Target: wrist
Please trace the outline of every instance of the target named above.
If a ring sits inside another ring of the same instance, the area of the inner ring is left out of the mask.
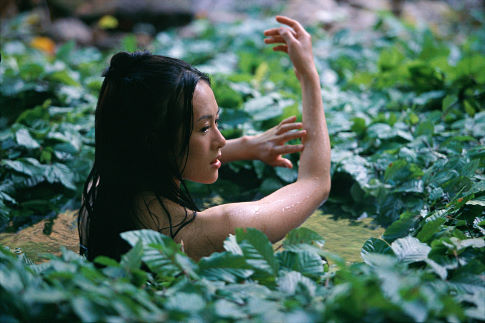
[[[244,159],[249,160],[253,160],[257,159],[256,153],[255,140],[255,136],[251,136],[245,135],[241,137],[240,138],[240,143],[241,151],[244,151],[246,155]]]
[[[305,84],[317,83],[318,84],[320,83],[319,76],[319,75],[315,67],[312,68],[307,70],[302,73],[300,73],[300,82],[302,85]]]

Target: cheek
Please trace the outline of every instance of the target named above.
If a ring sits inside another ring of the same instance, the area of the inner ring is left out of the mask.
[[[200,158],[202,156],[203,148],[202,148],[204,143],[199,138],[192,136],[189,142],[189,158],[194,159]]]

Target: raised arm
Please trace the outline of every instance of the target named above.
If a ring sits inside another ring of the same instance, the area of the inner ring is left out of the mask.
[[[263,231],[273,243],[283,238],[292,229],[300,225],[309,216],[327,199],[330,189],[330,145],[325,118],[321,94],[320,83],[313,59],[311,37],[297,21],[278,15],[277,21],[290,27],[275,28],[265,31],[265,42],[269,44],[278,44],[273,50],[287,52],[292,62],[301,85],[302,95],[302,114],[303,130],[307,130],[304,140],[304,149],[301,154],[297,182],[287,185],[258,201],[226,204],[210,208],[200,213],[190,231],[194,230],[192,236],[198,231],[197,238],[190,241],[185,241],[186,252],[195,258],[221,249],[224,239],[238,227],[252,227]]]

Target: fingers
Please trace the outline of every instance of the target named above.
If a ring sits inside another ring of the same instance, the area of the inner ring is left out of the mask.
[[[286,44],[293,42],[297,41],[294,34],[290,29],[282,27],[280,28],[279,29],[279,33],[280,35],[283,39]]]
[[[280,136],[279,137],[278,139],[283,142],[286,142],[290,140],[301,138],[306,135],[306,130],[300,130],[302,131],[287,132]]]
[[[304,149],[304,145],[302,144],[298,144],[300,145],[282,145],[274,148],[274,153],[281,155],[290,154],[303,151]]]
[[[279,28],[272,28],[264,31],[264,36],[279,36],[279,29],[281,28],[277,27]]]
[[[268,37],[275,36],[279,36],[281,32],[281,29],[286,29],[290,31],[294,36],[297,36],[296,32],[294,30],[287,28],[282,27],[278,27],[276,28],[272,28],[264,31],[263,35]]]
[[[290,123],[295,121],[297,117],[295,116],[291,116],[287,118],[282,121],[281,121],[279,125],[284,125],[282,124]]]
[[[282,36],[277,35],[270,38],[265,38],[264,41],[266,44],[279,43],[285,43],[285,41]]]
[[[301,129],[303,125],[301,124],[303,123],[297,122],[299,123],[294,123],[286,124],[279,126],[276,132],[276,135],[280,135],[285,133],[291,130]]]
[[[292,19],[285,16],[276,16],[276,20],[280,23],[290,26],[294,30],[298,33],[303,32],[305,31],[303,27],[300,24],[300,23],[295,20]]]
[[[274,166],[281,167],[289,168],[293,168],[293,165],[291,161],[285,158],[283,158],[280,156],[275,162]]]
[[[283,52],[288,53],[288,46],[284,45],[281,45],[273,47],[273,51],[279,51]]]

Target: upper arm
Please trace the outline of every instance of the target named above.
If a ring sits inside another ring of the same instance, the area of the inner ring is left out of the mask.
[[[288,185],[280,189],[258,201],[238,203],[225,204],[210,208],[204,211],[199,213],[198,218],[200,234],[204,236],[213,244],[222,247],[223,242],[229,233],[234,233],[236,228],[245,228],[249,227],[258,229],[265,233],[268,237],[270,241],[275,242],[281,239],[292,229],[296,228],[324,202],[328,195],[328,190],[322,190],[322,182],[310,181],[298,181]]]

